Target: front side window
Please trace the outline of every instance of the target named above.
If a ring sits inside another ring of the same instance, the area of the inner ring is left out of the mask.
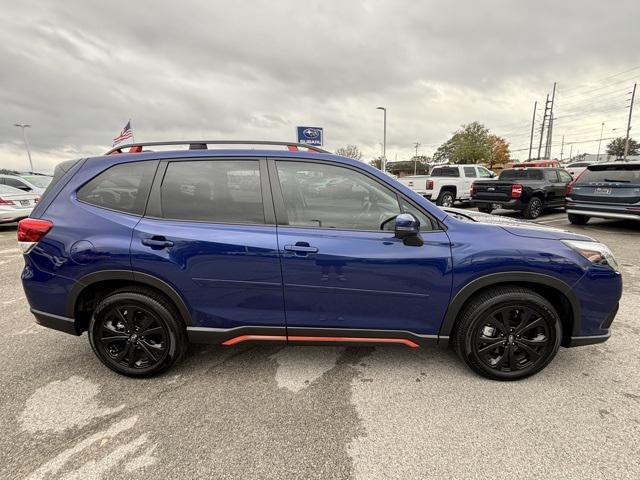
[[[294,161],[277,161],[277,170],[284,201],[288,224],[294,226],[354,230],[378,230],[387,229],[392,219],[401,212],[396,193],[368,176],[348,168],[325,164]]]
[[[84,185],[77,193],[78,200],[96,206],[133,214],[140,215],[144,212],[144,209],[157,163],[156,161],[144,161],[119,164],[109,168]]]
[[[559,171],[558,173],[561,182],[568,183],[572,181],[573,179],[571,175],[568,172],[564,171]]]
[[[478,176],[481,178],[492,178],[492,175],[490,171],[483,167],[478,167]]]
[[[465,177],[470,178],[475,178],[477,177],[475,169],[475,167],[463,167],[464,169]]]
[[[179,161],[169,163],[160,188],[162,218],[168,219],[202,221],[217,223],[260,224],[265,223],[260,177],[259,162],[255,160],[197,160],[195,161]]]

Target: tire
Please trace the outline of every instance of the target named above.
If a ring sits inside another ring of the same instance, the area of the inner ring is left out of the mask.
[[[571,224],[580,225],[586,225],[590,218],[591,217],[582,215],[569,213],[568,215],[568,219]]]
[[[185,327],[173,304],[164,297],[153,290],[142,287],[128,287],[113,292],[100,301],[92,316],[88,331],[90,344],[95,354],[105,366],[120,374],[132,377],[149,377],[165,371],[178,362],[186,350],[187,344]]]
[[[510,381],[522,379],[538,373],[550,363],[557,353],[562,337],[562,329],[559,317],[553,306],[544,298],[531,290],[520,287],[497,287],[480,293],[469,301],[459,316],[453,336],[453,343],[458,355],[473,371],[489,379]]]
[[[524,218],[529,219],[534,219],[539,217],[543,210],[543,204],[542,200],[538,197],[533,196],[529,201],[527,205],[523,211]]]
[[[490,207],[478,207],[478,211],[482,213],[484,213],[491,214],[493,210],[492,206],[488,206]]]
[[[455,197],[452,191],[442,191],[439,195],[436,202],[437,206],[452,207],[455,201]]]

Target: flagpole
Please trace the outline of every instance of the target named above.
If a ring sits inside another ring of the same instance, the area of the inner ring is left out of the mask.
[[[131,121],[130,118],[128,122],[131,130],[132,136],[132,143],[135,143],[135,138],[133,132],[133,130],[131,126]]]

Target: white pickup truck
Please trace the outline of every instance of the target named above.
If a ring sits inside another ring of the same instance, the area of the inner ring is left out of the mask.
[[[471,184],[477,179],[488,180],[496,178],[496,174],[482,166],[472,165],[442,165],[433,168],[430,175],[420,175],[404,177],[397,179],[402,183],[426,198],[433,201],[438,205],[447,207],[451,207],[455,201],[466,201],[470,199],[470,190]]]

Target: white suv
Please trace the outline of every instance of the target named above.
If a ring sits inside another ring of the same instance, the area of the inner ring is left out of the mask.
[[[404,184],[426,198],[433,201],[438,205],[446,207],[452,206],[455,201],[468,201],[470,198],[470,190],[471,184],[477,179],[488,180],[496,178],[495,174],[484,167],[475,165],[441,165],[433,168],[429,176],[422,175],[418,176],[409,176],[398,179]]]

